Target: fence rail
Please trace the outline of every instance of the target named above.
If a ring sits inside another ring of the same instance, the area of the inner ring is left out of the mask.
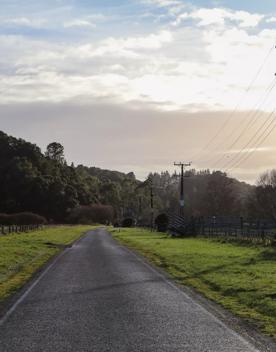
[[[169,231],[175,236],[197,236],[210,237],[233,238],[251,241],[270,242],[276,243],[276,223],[260,220],[252,220],[248,221],[243,218],[221,217],[208,217],[192,218],[188,220],[186,218],[173,214],[169,214]]]
[[[38,224],[32,225],[1,225],[0,223],[0,235],[4,235],[12,233],[24,233],[40,229],[42,228],[42,225],[36,225]]]

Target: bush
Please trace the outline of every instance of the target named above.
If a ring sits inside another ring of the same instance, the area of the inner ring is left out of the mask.
[[[0,214],[0,224],[3,225],[11,225],[10,220],[11,222],[11,217],[9,215],[5,214]]]
[[[42,225],[47,223],[47,220],[43,217],[37,214],[32,213],[28,212],[23,212],[25,213],[19,213],[10,215],[13,223],[11,224],[16,225]]]
[[[134,223],[134,222],[132,218],[125,218],[122,222],[122,227],[132,227]]]
[[[160,232],[166,232],[168,227],[169,221],[168,217],[167,215],[163,213],[163,214],[158,215],[155,220],[155,223],[157,227],[157,230]]]
[[[80,206],[72,210],[69,214],[68,218],[68,222],[74,224],[93,224],[98,223],[105,224],[110,223],[113,221],[114,215],[114,211],[112,206],[103,205],[97,204],[93,204],[95,205],[85,206]]]
[[[32,213],[28,212],[23,212],[25,213],[7,214],[0,214],[0,224],[3,225],[42,225],[47,223],[47,220],[43,217],[37,214]]]

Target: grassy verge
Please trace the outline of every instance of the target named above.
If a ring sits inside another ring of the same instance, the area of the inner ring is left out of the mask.
[[[208,298],[222,305],[237,315],[244,318],[258,326],[264,333],[276,338],[276,249],[253,245],[244,245],[232,243],[223,243],[218,241],[205,239],[173,239],[161,233],[153,233],[140,229],[122,229],[113,231],[113,236],[122,243],[144,255],[155,264],[163,268],[173,276],[179,283],[193,287]]]
[[[53,256],[59,252],[66,245],[70,244],[79,238],[82,234],[91,229],[91,226],[75,226],[73,227],[65,226],[55,227],[23,234],[12,234],[5,236],[0,236],[0,303],[10,295],[20,288],[35,272]]]

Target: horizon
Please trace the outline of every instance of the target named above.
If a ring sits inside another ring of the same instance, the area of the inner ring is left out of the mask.
[[[174,171],[173,161],[193,161],[192,168],[227,171],[231,177],[253,184],[263,172],[274,168],[276,160],[274,156],[276,122],[274,100],[276,83],[274,62],[276,51],[276,6],[271,0],[262,5],[257,1],[221,1],[139,0],[127,1],[123,0],[100,2],[53,0],[48,2],[32,1],[28,2],[28,9],[18,0],[12,2],[3,0],[0,18],[0,44],[5,55],[0,60],[1,81],[0,114],[1,129],[10,135],[22,138],[38,145],[43,149],[52,141],[60,142],[65,148],[68,163],[88,165],[125,172],[134,172],[138,179],[144,179],[149,172]]]
[[[67,165],[73,164],[75,168],[79,166],[83,166],[89,168],[93,168],[100,169],[104,171],[118,172],[123,174],[126,175],[133,173],[137,181],[142,182],[148,179],[149,175],[152,174],[156,174],[154,173],[160,174],[168,172],[171,177],[174,173],[180,176],[180,172],[175,165],[175,169],[173,172],[165,169],[160,171],[152,170],[142,179],[138,178],[134,171],[130,170],[126,170],[124,171],[115,169],[107,168],[103,168],[97,165],[89,164],[76,163],[68,161],[66,157],[66,150],[64,150],[64,158]],[[191,166],[189,169],[185,169],[185,171],[194,171],[197,173],[205,171],[210,171],[210,173],[215,172],[221,172],[221,170],[198,169],[193,168],[191,164]],[[39,145],[28,140],[24,140],[28,143],[34,144],[35,146],[39,148],[42,154],[45,155],[45,154],[47,150],[47,146],[43,149]],[[257,179],[255,183],[247,183],[252,186],[256,185]],[[240,182],[247,182],[239,180],[237,178],[233,177],[235,179]],[[56,142],[58,143],[58,141],[51,141],[51,143]],[[229,174],[227,177],[232,178]],[[5,133],[5,131],[0,131],[1,132]],[[10,136],[13,137],[15,136]]]

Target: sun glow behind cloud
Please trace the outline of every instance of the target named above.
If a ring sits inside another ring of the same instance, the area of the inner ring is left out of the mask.
[[[269,49],[274,43],[276,29],[259,27],[265,16],[246,12],[215,8],[211,9],[188,9],[179,1],[148,1],[150,5],[165,8],[163,16],[167,16],[166,22],[158,25],[150,33],[125,35],[119,34],[115,36],[110,33],[95,40],[85,38],[73,43],[55,42],[47,38],[37,38],[32,36],[10,35],[1,34],[0,39],[1,50],[7,53],[6,59],[2,58],[1,86],[2,90],[1,103],[9,103],[35,101],[61,101],[69,99],[87,99],[105,97],[109,102],[126,103],[141,101],[143,107],[145,103],[154,104],[155,108],[171,110],[231,109]],[[108,22],[108,17],[104,15],[94,15],[95,22],[91,21],[92,14],[85,17],[65,20],[62,26],[66,29],[79,31],[83,28],[93,31],[97,26],[97,20]],[[265,90],[274,73],[273,61],[272,59],[249,100],[256,100]],[[23,17],[17,18],[2,19],[3,26],[8,22],[14,25],[32,26],[43,25],[50,22],[50,18],[34,21]],[[243,108],[250,108],[250,101]],[[265,109],[271,109],[269,104]]]
[[[275,14],[258,13],[250,10],[240,10],[222,7],[201,6],[179,0],[149,0],[126,2],[120,2],[112,7],[100,5],[93,8],[81,0],[77,7],[73,0],[69,2],[50,0],[51,6],[42,5],[30,6],[27,17],[25,10],[18,6],[19,10],[11,10],[11,4],[4,5],[0,21],[0,46],[3,53],[0,58],[0,105],[39,104],[61,104],[92,105],[98,103],[116,106],[123,106],[143,114],[147,111],[179,113],[199,113],[203,115],[210,112],[224,112],[235,108],[270,49],[274,46],[276,37]],[[237,111],[262,110],[269,112],[275,108],[274,98],[275,91],[265,100],[267,89],[274,78],[275,68],[275,53],[273,50],[254,86],[241,102]],[[198,118],[194,123],[196,129],[198,125]]]

